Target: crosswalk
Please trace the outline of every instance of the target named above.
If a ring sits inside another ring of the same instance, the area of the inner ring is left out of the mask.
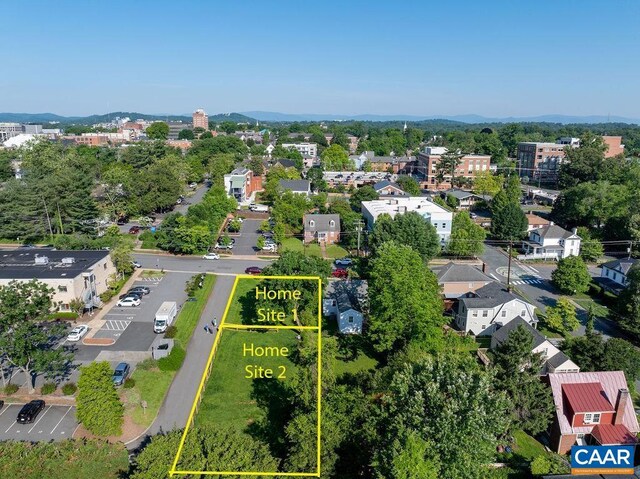
[[[545,282],[546,281],[540,278],[531,278],[529,279],[521,279],[512,281],[511,283],[515,285],[528,284],[541,284]]]
[[[116,331],[124,331],[132,321],[120,320],[107,320],[101,329],[103,330]]]

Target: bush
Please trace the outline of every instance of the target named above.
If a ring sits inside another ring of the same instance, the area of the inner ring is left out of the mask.
[[[99,295],[102,302],[106,303],[107,302],[116,294],[114,290],[109,289]]]
[[[164,334],[164,337],[168,339],[173,338],[176,336],[177,332],[177,328],[175,325],[172,325],[168,326]]]
[[[150,370],[154,369],[158,367],[158,361],[152,358],[148,358],[138,363],[136,367],[141,370]]]
[[[123,386],[124,388],[129,389],[133,388],[135,385],[135,380],[132,378],[127,378],[124,383]]]
[[[11,395],[17,392],[19,388],[19,386],[15,384],[8,384],[4,389],[5,394],[7,395]]]
[[[67,396],[70,396],[74,394],[77,390],[77,386],[72,382],[67,382],[69,383],[64,384],[61,389],[63,394]]]
[[[161,371],[175,371],[179,370],[181,366],[184,361],[186,355],[186,351],[178,345],[174,345],[173,349],[167,357],[162,358],[158,360],[158,365]]]
[[[56,312],[51,315],[51,319],[56,320],[56,319],[63,320],[72,320],[74,321],[78,319],[78,314],[75,312]]]
[[[52,382],[46,382],[41,388],[41,394],[44,395],[48,395],[54,393],[57,388],[56,384]]]

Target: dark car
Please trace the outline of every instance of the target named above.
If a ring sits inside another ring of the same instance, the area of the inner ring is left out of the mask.
[[[143,295],[143,293],[139,291],[130,291],[125,294],[119,296],[120,301],[121,300],[127,297],[134,297],[141,300]]]
[[[130,367],[128,363],[122,362],[117,365],[114,371],[113,376],[113,381],[116,386],[122,385],[130,374]]]
[[[146,295],[150,293],[150,288],[149,288],[145,286],[135,286],[128,290],[128,293],[135,293],[137,294],[141,293],[144,295]]]
[[[140,233],[141,229],[139,226],[132,226],[129,230],[129,234],[136,234]]]
[[[17,417],[16,422],[23,424],[32,423],[45,406],[45,401],[41,400],[33,400],[22,407]]]
[[[250,267],[246,268],[245,273],[248,274],[255,275],[259,275],[262,273],[262,269],[254,266],[252,267]]]
[[[331,274],[333,277],[340,278],[347,278],[348,276],[348,272],[346,269],[338,268],[334,270],[333,270]]]

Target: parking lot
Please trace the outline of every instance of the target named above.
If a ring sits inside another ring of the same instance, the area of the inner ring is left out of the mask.
[[[256,243],[260,234],[258,231],[262,222],[265,219],[244,219],[241,229],[239,234],[233,236],[235,243],[233,251],[233,255],[257,255]]]
[[[0,411],[0,440],[50,441],[51,440],[62,440],[71,438],[78,425],[75,415],[75,407],[71,406],[62,406],[46,405],[32,424],[19,424],[16,420],[18,413],[24,404],[5,404]]]

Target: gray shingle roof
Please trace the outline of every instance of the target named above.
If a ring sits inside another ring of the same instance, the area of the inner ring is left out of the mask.
[[[346,280],[330,281],[325,291],[326,296],[335,299],[338,310],[341,312],[351,309],[358,311],[363,312],[366,306],[368,285],[366,280],[355,280]]]
[[[396,188],[404,193],[404,190],[396,183],[387,180],[383,180],[379,182],[378,182],[373,185],[374,190],[378,191],[389,186]]]
[[[436,274],[439,283],[456,282],[488,281],[493,282],[493,279],[483,273],[475,267],[467,264],[458,264],[450,262],[436,272]]]
[[[279,184],[284,190],[288,190],[296,192],[308,192],[310,189],[310,182],[307,180],[279,180]]]
[[[468,309],[483,308],[491,308],[519,298],[512,293],[508,292],[502,285],[496,282],[492,282],[475,291],[475,293],[467,293],[470,295],[461,297],[460,300]]]
[[[295,161],[294,160],[286,159],[277,159],[274,164],[279,164],[283,167],[286,168],[295,167],[296,165]]]
[[[507,340],[510,333],[515,330],[519,326],[523,326],[533,337],[533,342],[532,349],[546,341],[545,337],[520,316],[518,316],[493,333],[492,337],[496,339],[497,343],[501,344]]]
[[[547,360],[546,363],[550,365],[554,368],[556,368],[561,365],[570,360],[570,358],[564,353],[560,351],[555,355]]]
[[[602,267],[606,267],[610,269],[615,269],[621,272],[626,275],[633,265],[635,265],[638,261],[637,259],[629,258],[630,259],[624,258],[626,259],[619,259],[607,262],[602,265]]]
[[[565,239],[574,235],[573,233],[564,229],[557,225],[553,224],[550,224],[536,229],[531,232],[536,232],[543,238],[560,238]]]
[[[306,231],[316,232],[317,231],[340,231],[340,216],[337,214],[309,214],[304,216],[304,227]],[[333,226],[330,225],[333,220]],[[313,225],[311,225],[311,221],[313,221]]]

